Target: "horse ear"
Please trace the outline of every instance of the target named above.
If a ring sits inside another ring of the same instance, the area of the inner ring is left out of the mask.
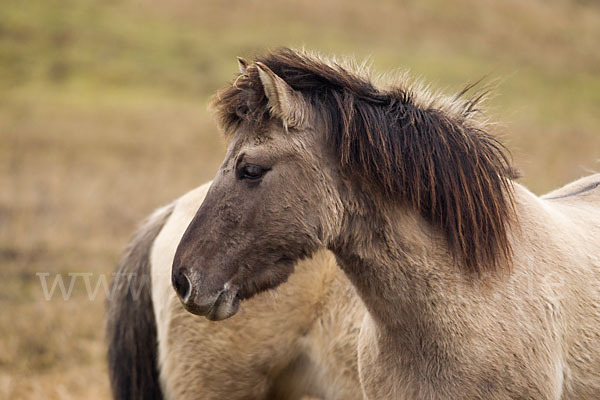
[[[248,62],[243,58],[241,57],[237,57],[239,71],[241,75],[245,74],[248,66]]]
[[[291,88],[287,83],[264,64],[260,62],[255,62],[259,72],[259,76],[265,92],[271,114],[281,119],[285,127],[297,127],[303,124],[307,109],[306,104],[302,95]]]

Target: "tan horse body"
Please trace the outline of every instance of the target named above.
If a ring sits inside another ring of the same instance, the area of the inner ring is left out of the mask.
[[[315,254],[313,258],[298,263],[295,274],[284,284],[272,291],[265,292],[247,302],[242,312],[223,323],[215,323],[189,313],[183,309],[172,288],[170,276],[173,256],[182,235],[205,196],[209,183],[190,192],[175,202],[172,213],[153,243],[151,254],[152,282],[152,295],[157,323],[160,377],[164,397],[170,399],[298,399],[304,396],[312,396],[324,399],[362,399],[356,363],[356,350],[358,334],[365,310],[347,279],[335,263],[333,255],[326,251]]]

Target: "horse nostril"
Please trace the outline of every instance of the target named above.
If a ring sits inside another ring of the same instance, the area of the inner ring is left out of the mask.
[[[190,280],[186,274],[182,273],[177,273],[179,274],[174,274],[173,279],[173,285],[177,293],[183,302],[187,304],[187,302],[191,296],[192,290],[192,285]]]

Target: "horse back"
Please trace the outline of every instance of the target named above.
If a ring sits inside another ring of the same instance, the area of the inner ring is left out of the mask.
[[[541,197],[545,200],[570,202],[571,201],[584,201],[588,200],[596,203],[600,201],[600,173],[590,175],[579,179],[551,192]]]

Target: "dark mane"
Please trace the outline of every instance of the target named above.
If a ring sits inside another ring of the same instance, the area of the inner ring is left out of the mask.
[[[443,232],[457,260],[467,270],[479,273],[495,269],[503,260],[510,264],[511,251],[507,233],[513,210],[511,179],[516,178],[505,149],[488,131],[488,126],[477,120],[478,106],[485,94],[480,92],[469,99],[462,98],[474,85],[470,86],[454,97],[430,96],[416,85],[400,84],[387,89],[377,88],[366,75],[355,72],[336,63],[289,49],[279,49],[257,59],[304,96],[315,109],[323,111],[330,142],[336,152],[343,171],[350,171],[355,179],[362,179],[388,197],[405,200],[428,221]],[[242,123],[254,124],[258,127],[270,119],[266,100],[256,67],[253,63],[232,85],[219,92],[213,104],[225,132],[233,132]]]

